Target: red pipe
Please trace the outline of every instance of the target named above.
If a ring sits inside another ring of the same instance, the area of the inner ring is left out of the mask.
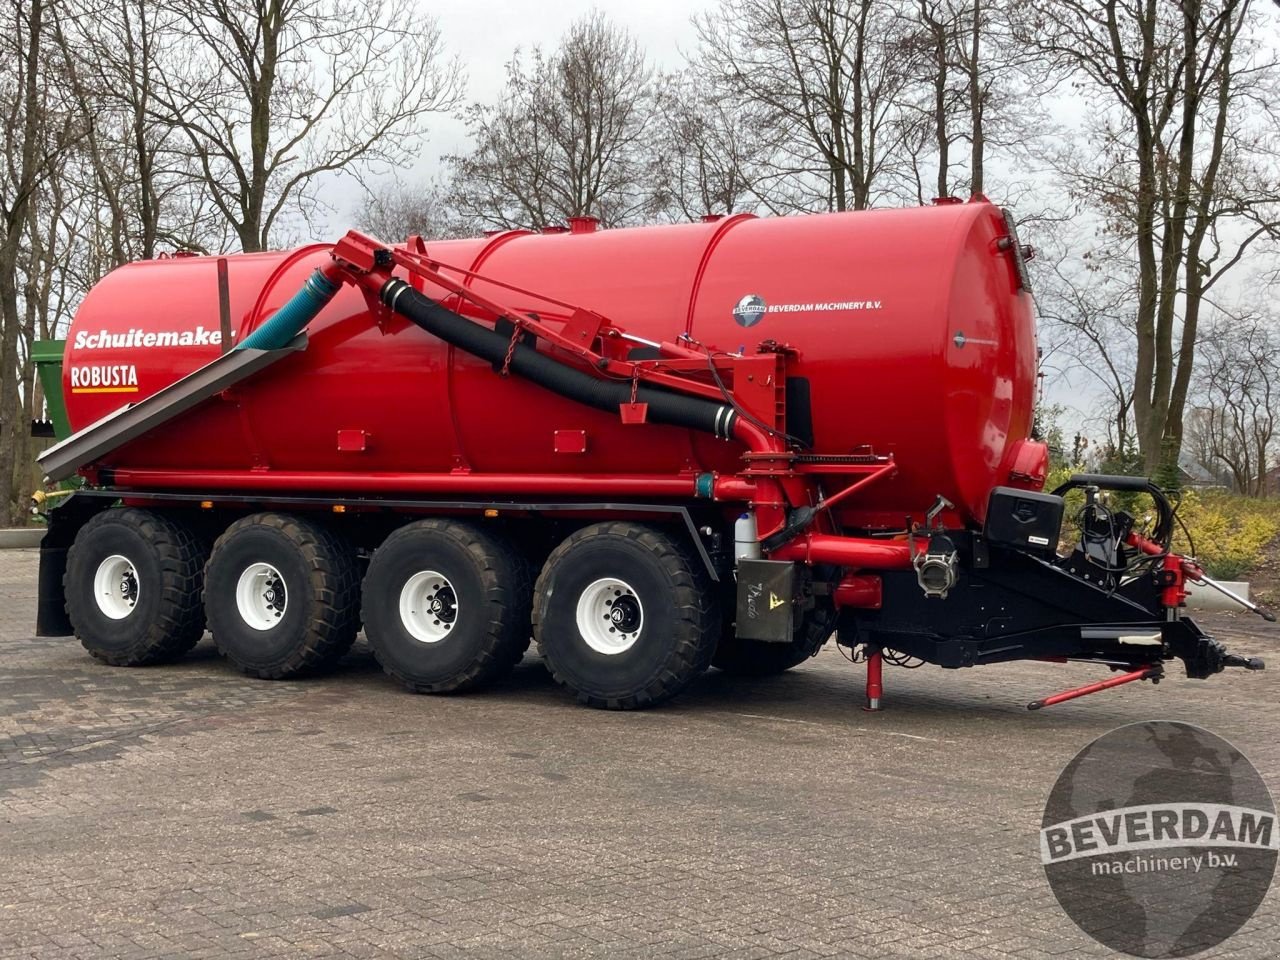
[[[734,437],[747,446],[751,452],[759,454],[771,453],[778,454],[784,458],[788,457],[785,445],[780,437],[771,434],[740,415],[734,417],[733,428]]]
[[[695,497],[695,479],[666,476],[600,476],[578,475],[369,473],[290,471],[194,471],[147,469],[122,469],[112,472],[112,484],[120,487],[186,489],[331,491],[345,493],[429,493],[534,494],[580,496],[614,495],[656,497]]]
[[[844,577],[836,587],[833,596],[837,608],[881,609],[882,603],[883,586],[881,578],[877,576],[851,574]]]
[[[770,554],[770,559],[802,561],[809,564],[830,564],[859,569],[888,570],[909,570],[912,566],[911,550],[906,541],[891,541],[845,537],[823,534],[806,534]]]
[[[714,480],[713,491],[713,498],[717,501],[727,501],[756,502],[758,493],[756,482],[735,476],[729,476],[717,475]]]
[[[754,488],[751,504],[756,508],[757,526],[762,540],[781,529],[786,519],[785,505],[789,502],[782,484],[778,478],[766,474],[752,477],[751,481]],[[745,445],[752,454],[776,454],[779,461],[778,468],[785,471],[790,469],[790,459],[784,442],[779,436],[772,434],[739,415],[734,418],[733,427],[734,438]],[[769,457],[760,457],[753,462],[752,467],[769,468]]]

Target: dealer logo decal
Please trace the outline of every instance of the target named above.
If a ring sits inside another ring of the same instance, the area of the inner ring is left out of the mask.
[[[1095,740],[1070,762],[1057,780],[1046,805],[1039,838],[1040,856],[1049,883],[1062,908],[1079,927],[1106,947],[1134,956],[1156,958],[1191,956],[1222,943],[1246,924],[1266,896],[1274,874],[1280,845],[1274,803],[1263,780],[1243,753],[1212,733],[1186,723],[1156,721],[1123,726]]]

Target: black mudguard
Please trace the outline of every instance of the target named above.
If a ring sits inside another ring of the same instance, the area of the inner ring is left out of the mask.
[[[63,579],[66,569],[67,553],[81,527],[96,514],[112,504],[111,498],[81,494],[73,494],[47,512],[48,529],[41,542],[38,583],[36,633],[40,637],[71,636],[73,629],[66,611]]]

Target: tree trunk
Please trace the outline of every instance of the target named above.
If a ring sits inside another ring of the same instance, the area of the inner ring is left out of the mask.
[[[17,451],[17,431],[21,426],[14,419],[20,410],[18,382],[18,339],[23,320],[18,307],[18,259],[27,225],[27,212],[37,180],[37,141],[40,131],[40,96],[44,78],[39,72],[44,9],[42,0],[35,0],[26,12],[23,58],[22,115],[13,188],[13,200],[3,223],[5,234],[0,240],[0,417],[8,423],[7,436],[0,436],[0,522],[12,522],[15,506],[15,466]]]
[[[971,42],[968,72],[971,130],[971,194],[982,194],[984,189],[985,139],[984,115],[985,107],[980,63],[982,12],[981,0],[973,0],[973,17],[971,31]]]
[[[947,90],[948,72],[948,37],[945,25],[930,21],[935,46],[934,115],[935,134],[939,153],[937,181],[937,197],[942,198],[950,196],[949,173],[950,158],[949,154],[950,140],[948,128]]]

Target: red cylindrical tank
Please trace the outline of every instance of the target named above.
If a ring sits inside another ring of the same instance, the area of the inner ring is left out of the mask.
[[[687,334],[715,350],[752,352],[767,339],[795,349],[789,375],[809,380],[815,452],[893,454],[898,476],[872,485],[845,508],[844,517],[862,526],[901,525],[904,514],[920,515],[941,493],[969,518],[981,518],[990,487],[1007,482],[1031,423],[1036,359],[1031,298],[1022,288],[999,208],[983,201],[923,208],[765,219],[742,216],[695,224],[548,234],[517,232],[427,245],[434,259],[589,308],[630,333],[657,342]],[[480,490],[486,473],[620,477],[738,471],[740,447],[669,426],[624,426],[615,415],[581,406],[527,382],[496,376],[489,365],[446,346],[400,318],[375,323],[360,292],[345,287],[311,326],[309,348],[109,456],[102,465],[122,469],[244,474],[243,488],[270,471],[320,473],[354,492],[369,475],[383,475],[382,492],[395,485],[389,474],[471,474]],[[195,257],[130,264],[109,274],[88,294],[69,332],[63,384],[71,426],[78,429],[171,383],[220,353],[217,258]],[[289,252],[227,256],[233,337],[240,340],[296,292],[330,248],[318,244]],[[476,290],[523,307],[526,299],[479,280]]]

